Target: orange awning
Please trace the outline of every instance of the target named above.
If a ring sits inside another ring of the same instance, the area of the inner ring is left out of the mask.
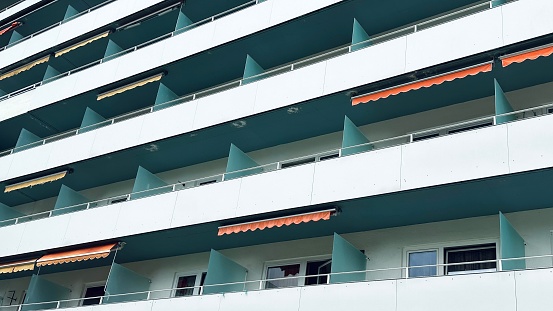
[[[13,22],[11,25],[4,29],[0,30],[0,35],[3,35],[5,33],[9,32],[9,31],[14,29],[22,25],[22,23],[20,22]]]
[[[87,260],[106,258],[118,243],[113,243],[105,245],[81,249],[51,254],[46,255],[37,260],[37,267],[60,264],[64,263],[68,263]]]
[[[425,87],[442,84],[443,82],[450,81],[457,79],[466,78],[464,77],[475,75],[482,72],[488,72],[492,70],[492,63],[487,63],[487,64],[475,66],[468,68],[451,72],[437,76],[424,79],[379,91],[352,98],[352,105],[374,101],[384,98],[413,90],[416,90]]]
[[[8,263],[0,264],[0,274],[7,273],[12,273],[22,271],[33,270],[35,266],[36,259],[31,259],[33,260],[28,260],[13,262]]]
[[[527,60],[534,60],[540,57],[545,57],[549,56],[553,54],[553,46],[546,47],[520,52],[513,55],[508,55],[504,57],[501,57],[502,67],[506,67],[514,63],[520,63]]]
[[[336,210],[327,210],[325,211],[307,213],[290,216],[269,219],[238,224],[234,225],[224,226],[219,227],[218,236],[234,233],[245,232],[249,230],[253,231],[258,230],[262,230],[266,228],[278,227],[282,227],[284,225],[288,226],[292,224],[297,224],[304,223],[312,221],[329,220],[331,215]]]

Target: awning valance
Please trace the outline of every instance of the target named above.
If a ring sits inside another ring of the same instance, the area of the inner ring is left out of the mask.
[[[0,274],[7,273],[11,273],[30,270],[33,270],[35,266],[36,259],[31,259],[33,260],[28,260],[13,262],[0,264]]]
[[[159,81],[163,77],[163,73],[150,77],[124,86],[123,86],[107,92],[97,95],[97,99],[98,101],[111,96],[139,87],[152,82]]]
[[[63,172],[56,173],[41,177],[21,182],[5,186],[5,193],[25,188],[50,182],[61,179],[61,178],[65,177],[68,172],[67,171],[63,171]]]
[[[20,22],[13,22],[11,25],[1,30],[0,31],[0,35],[2,35],[22,25],[22,23]]]
[[[297,215],[282,217],[244,223],[219,227],[218,236],[221,236],[225,234],[230,234],[234,233],[245,232],[249,230],[253,231],[258,230],[262,230],[266,228],[278,227],[282,227],[284,225],[288,226],[292,224],[298,224],[313,221],[325,220],[329,220],[331,215],[337,211],[333,209],[334,210],[328,210],[316,212],[299,214]]]
[[[33,62],[17,68],[1,75],[0,76],[0,80],[2,80],[16,75],[22,72],[30,69],[39,64],[41,64],[49,61],[50,57],[51,56],[47,56]]]
[[[71,51],[86,45],[92,42],[108,36],[110,33],[110,31],[107,31],[101,34],[85,40],[75,44],[71,46],[59,51],[54,54],[55,57],[58,57]]]
[[[527,60],[534,60],[540,57],[545,57],[549,56],[553,54],[553,45],[549,45],[549,46],[537,48],[520,52],[513,54],[504,56],[500,58],[502,63],[502,67],[506,67],[514,63],[520,63]]]
[[[475,75],[482,72],[488,72],[492,70],[492,63],[486,63],[486,64],[474,66],[467,68],[424,79],[379,91],[352,98],[352,105],[355,105],[372,101],[376,101],[380,99],[406,92],[419,89],[425,87],[442,84],[443,82],[450,81],[457,79],[466,78],[464,77]]]
[[[81,249],[57,253],[51,254],[46,255],[37,260],[37,267],[67,263],[89,260],[96,259],[104,258],[108,257],[110,253],[119,243],[111,243],[105,245]]]

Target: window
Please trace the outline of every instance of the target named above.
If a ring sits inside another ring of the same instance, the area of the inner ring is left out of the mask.
[[[103,284],[101,285],[87,285],[85,288],[83,298],[85,298],[82,302],[83,307],[84,306],[89,305],[95,305],[100,304],[100,297],[104,296],[105,292],[105,285]]]
[[[331,259],[325,259],[323,260],[300,260],[294,263],[288,263],[281,265],[271,265],[267,266],[265,288],[278,288],[300,286],[308,285],[327,284],[328,280],[328,275],[331,271]]]
[[[436,266],[438,258],[437,254],[438,254],[437,250],[427,250],[429,251],[424,251],[410,252],[408,255],[408,267],[409,265],[408,273],[408,277],[422,277],[433,276],[437,275],[437,266]],[[424,267],[416,267],[418,266],[426,266]]]
[[[176,289],[174,293],[174,297],[179,297],[197,295],[201,294],[201,289],[204,284],[207,272],[200,273],[196,274],[188,275],[177,275],[176,277],[174,289],[175,287]]]
[[[495,244],[486,244],[482,245],[469,246],[444,248],[444,256],[446,264],[462,263],[457,265],[449,265],[445,267],[445,275],[463,274],[473,272],[477,272],[496,271],[496,262],[480,262],[482,261],[496,260],[496,248]],[[480,263],[469,263],[471,262],[478,262]]]

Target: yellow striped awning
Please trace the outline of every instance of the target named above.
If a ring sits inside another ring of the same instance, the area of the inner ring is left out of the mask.
[[[53,56],[58,57],[71,51],[86,45],[92,42],[108,36],[109,35],[111,31],[107,31],[103,33],[75,44],[68,47],[55,53]]]
[[[61,178],[65,177],[68,172],[69,171],[61,171],[63,172],[56,173],[41,177],[21,182],[5,186],[5,193],[25,188],[50,182],[61,179]]]
[[[33,270],[35,266],[36,259],[31,259],[33,260],[28,260],[13,262],[8,263],[0,264],[0,274],[7,273],[11,273],[23,271]]]
[[[22,72],[30,69],[39,64],[44,63],[49,61],[50,57],[49,55],[33,62],[20,67],[10,71],[1,75],[0,76],[0,80],[2,80],[16,75]]]
[[[161,80],[164,74],[162,73],[161,73],[154,76],[144,79],[132,83],[115,89],[107,92],[102,93],[97,95],[97,99],[98,101],[124,92],[147,84],[153,82]]]
[[[105,258],[109,256],[110,252],[119,244],[117,243],[111,243],[109,244],[100,246],[92,247],[81,249],[62,252],[51,254],[46,255],[37,260],[37,267],[67,263],[90,260],[95,259]]]

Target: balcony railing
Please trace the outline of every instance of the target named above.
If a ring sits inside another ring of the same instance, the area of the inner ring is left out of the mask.
[[[0,10],[0,13],[2,13],[8,10],[25,1],[26,0],[20,0]]]
[[[502,270],[503,264],[511,262],[524,262],[527,268],[515,270],[520,271],[552,268],[553,255],[542,255],[489,260],[462,262],[458,263],[395,267],[391,268],[372,269],[344,272],[307,275],[280,278],[249,280],[228,283],[154,290],[102,296],[52,301],[6,306],[0,306],[0,311],[20,311],[25,307],[34,310],[40,310],[42,305],[46,309],[55,309],[79,307],[87,300],[98,300],[100,305],[107,304],[177,298],[185,298],[193,295],[178,296],[174,294],[180,290],[189,290],[200,295],[209,295],[227,293],[232,291],[224,291],[208,294],[204,292],[204,288],[229,288],[229,286],[240,286],[241,290],[233,292],[258,291],[284,287],[266,287],[269,282],[273,283],[280,281],[286,281],[286,288],[334,284],[367,282],[406,279],[410,269],[435,268],[436,274],[417,278],[434,278],[446,275],[453,277],[462,274],[486,274],[512,270]],[[454,274],[445,274],[446,268],[467,265],[488,264],[494,263],[496,267],[493,271],[489,269],[481,270],[469,270]],[[311,285],[302,285],[305,279],[323,280]],[[116,298],[118,302],[108,302],[110,298]],[[340,277],[340,282],[333,281],[333,277]],[[297,280],[297,285],[290,285],[292,280]],[[341,281],[351,276],[352,281],[343,281]]]
[[[509,122],[515,122],[547,114],[553,113],[553,102],[548,104],[498,115],[479,118],[414,132],[408,134],[343,148],[330,150],[314,154],[230,172],[180,182],[161,187],[121,195],[57,209],[0,221],[0,227],[11,225],[73,212],[91,209],[160,194],[178,191],[241,177],[279,170],[310,163],[318,162],[355,154],[369,152],[386,148],[413,143],[424,140],[497,125],[497,119],[503,119],[514,116],[514,120]]]

